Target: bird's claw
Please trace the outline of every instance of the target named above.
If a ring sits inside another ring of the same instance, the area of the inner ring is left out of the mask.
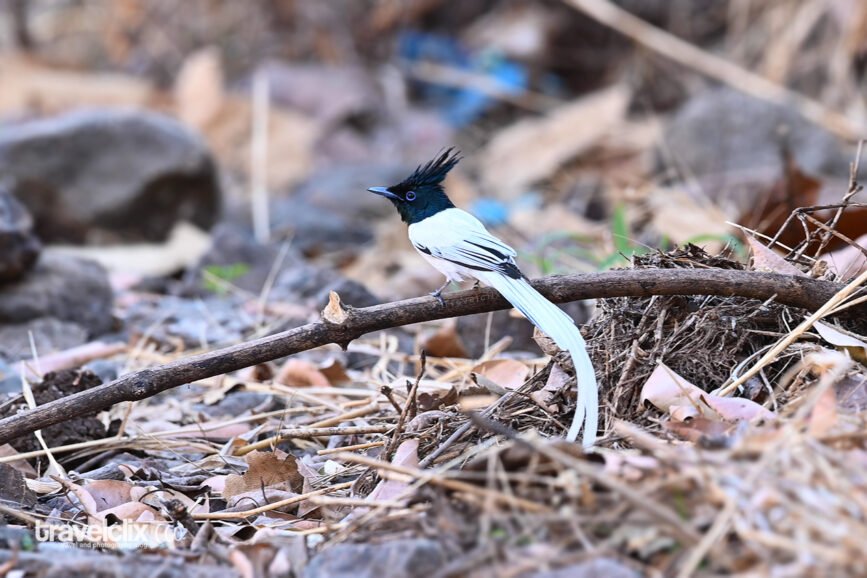
[[[480,289],[480,281],[478,280],[476,280],[473,285],[473,290],[477,290]]]
[[[438,301],[441,306],[445,306],[445,304],[444,299],[443,299],[441,294],[441,290],[432,291],[429,295],[433,297]]]

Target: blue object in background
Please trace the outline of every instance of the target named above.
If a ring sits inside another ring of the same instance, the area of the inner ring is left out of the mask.
[[[474,215],[487,226],[498,226],[508,222],[509,216],[509,207],[504,203],[498,200],[489,198],[479,198],[472,202],[468,212]]]
[[[417,62],[430,62],[489,78],[508,93],[519,94],[525,91],[528,83],[528,73],[523,65],[513,62],[495,53],[487,53],[473,54],[453,38],[414,31],[409,31],[400,35],[398,42],[399,57],[410,64]],[[418,81],[422,97],[440,109],[448,122],[454,126],[460,127],[472,122],[498,101],[479,90],[440,85],[432,82]]]

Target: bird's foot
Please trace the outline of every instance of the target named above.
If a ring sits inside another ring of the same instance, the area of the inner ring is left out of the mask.
[[[445,306],[445,303],[440,290],[438,290],[430,293],[429,295],[437,299],[437,300],[441,306]]]
[[[478,280],[476,280],[473,285],[472,289],[475,290],[481,289],[480,288],[480,281]]]
[[[444,298],[443,300],[442,296],[442,292],[447,288],[451,281],[448,278],[445,283],[441,287],[434,291],[430,293],[431,296],[437,299],[441,306],[445,306]]]

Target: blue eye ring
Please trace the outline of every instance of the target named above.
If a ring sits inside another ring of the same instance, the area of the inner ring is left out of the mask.
[[[405,200],[410,202],[415,200],[416,198],[416,193],[413,191],[408,191],[405,196]]]

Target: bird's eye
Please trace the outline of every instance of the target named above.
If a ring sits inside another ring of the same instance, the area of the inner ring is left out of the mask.
[[[406,201],[412,201],[416,199],[416,193],[412,191],[408,191],[405,196]]]

